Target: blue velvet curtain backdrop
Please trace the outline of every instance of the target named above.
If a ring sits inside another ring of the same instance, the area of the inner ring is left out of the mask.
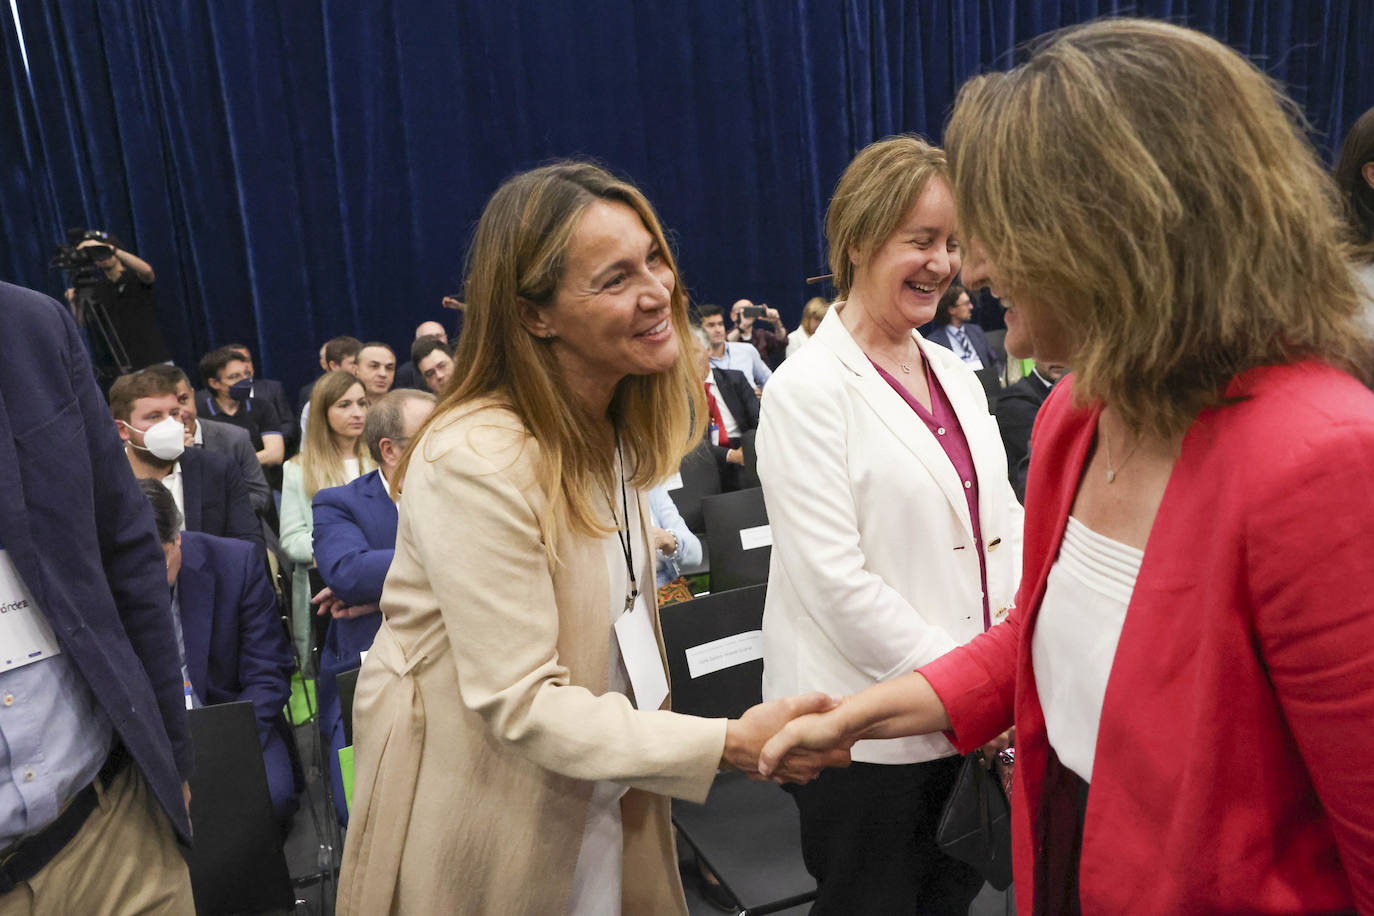
[[[391,341],[403,352],[420,319],[452,320],[438,300],[458,288],[466,242],[486,199],[505,176],[553,157],[592,156],[640,184],[676,237],[683,273],[696,302],[767,301],[794,323],[810,289],[803,278],[826,272],[821,224],[829,193],[853,153],[875,138],[912,130],[937,139],[960,82],[978,71],[1010,66],[1017,45],[1050,29],[1109,14],[1148,15],[1203,29],[1254,58],[1301,102],[1323,150],[1333,149],[1355,118],[1374,102],[1374,5],[1366,0],[950,0],[492,0],[383,2],[379,0],[16,0],[0,19],[0,278],[60,294],[63,279],[46,264],[68,225],[108,228],[157,269],[161,320],[178,362],[189,369],[208,348],[236,339],[257,347],[261,373],[295,385],[313,373],[319,342],[338,333]]]

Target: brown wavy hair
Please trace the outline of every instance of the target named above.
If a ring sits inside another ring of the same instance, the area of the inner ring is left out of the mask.
[[[860,151],[846,168],[837,185],[827,209],[825,224],[829,263],[838,300],[847,298],[853,283],[857,262],[862,263],[891,236],[934,177],[949,182],[949,171],[944,152],[914,135],[896,135],[874,142]]]
[[[619,433],[630,484],[645,489],[669,477],[704,434],[706,411],[689,344],[688,295],[664,231],[651,205],[635,186],[586,161],[561,161],[511,177],[496,190],[484,210],[467,256],[463,296],[467,309],[455,359],[459,371],[402,459],[400,479],[427,429],[474,400],[492,397],[510,407],[539,445],[538,482],[547,499],[543,525],[548,555],[557,557],[553,534],[563,524],[590,536],[608,531],[601,506],[615,483],[614,455],[594,433],[594,429],[551,349],[527,330],[519,314],[522,300],[542,309],[553,302],[564,273],[569,245],[584,211],[597,200],[617,201],[634,209],[657,244],[674,278],[669,318],[680,343],[677,361],[669,370],[654,375],[628,375],[618,383],[608,412]]]
[[[1053,33],[1012,71],[975,77],[961,89],[945,135],[961,229],[984,247],[1013,300],[1023,294],[1077,335],[1073,357],[1076,400],[1103,399],[1136,431],[1182,432],[1201,408],[1219,403],[1228,380],[1249,368],[1317,358],[1367,379],[1369,344],[1356,323],[1359,300],[1347,262],[1338,195],[1307,140],[1302,115],[1277,85],[1235,51],[1199,32],[1147,19],[1107,19]]]

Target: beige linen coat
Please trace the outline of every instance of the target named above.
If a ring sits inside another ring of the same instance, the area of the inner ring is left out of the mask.
[[[417,445],[405,479],[395,555],[380,602],[385,619],[361,670],[355,700],[355,792],[338,899],[339,914],[556,914],[566,912],[594,780],[614,780],[631,788],[621,801],[624,830],[623,902],[625,914],[686,914],[669,819],[668,796],[704,800],[724,748],[725,721],[692,718],[667,711],[636,711],[624,695],[606,692],[610,654],[609,588],[604,549],[596,539],[558,531],[559,563],[551,565],[545,553],[541,514],[545,501],[533,478],[538,446],[510,410],[485,400],[435,424]],[[640,528],[634,533],[641,588],[654,589],[654,567],[646,533]]]

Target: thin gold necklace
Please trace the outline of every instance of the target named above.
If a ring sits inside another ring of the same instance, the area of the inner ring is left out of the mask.
[[[1106,472],[1106,479],[1108,484],[1113,483],[1119,471],[1123,469],[1137,450],[1143,437],[1137,437],[1135,443],[1121,462],[1120,466],[1113,468],[1111,453],[1110,440],[1105,428],[1099,418],[1099,428],[1104,447],[1107,467]]]

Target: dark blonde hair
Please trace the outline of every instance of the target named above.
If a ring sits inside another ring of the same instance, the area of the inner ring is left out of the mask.
[[[809,334],[814,333],[815,328],[826,315],[830,307],[830,301],[822,297],[814,297],[805,302],[800,322],[800,327]],[[807,329],[807,323],[812,322],[814,327]]]
[[[548,501],[543,523],[547,552],[556,557],[553,535],[562,523],[589,535],[606,530],[602,506],[615,481],[614,454],[604,446],[549,345],[529,332],[521,319],[522,301],[539,308],[552,304],[565,271],[568,248],[583,214],[596,200],[615,201],[633,208],[656,243],[674,277],[669,319],[681,345],[672,368],[654,375],[628,375],[617,384],[608,412],[618,432],[631,485],[645,489],[670,476],[705,431],[704,393],[688,345],[688,295],[662,228],[649,202],[636,187],[591,163],[565,160],[514,176],[498,187],[483,212],[467,257],[464,287],[464,327],[454,359],[460,369],[402,460],[401,477],[425,431],[471,401],[492,395],[511,409],[539,445],[538,482]]]
[[[1368,343],[1356,326],[1357,295],[1340,238],[1342,228],[1335,189],[1305,138],[1302,117],[1276,84],[1240,55],[1200,32],[1149,20],[1111,18],[1050,35],[1025,63],[1008,72],[975,77],[961,89],[945,135],[960,226],[983,246],[1013,301],[1023,295],[1076,335],[1072,360],[1079,403],[1098,398],[1112,405],[1132,430],[1179,434],[1202,407],[1218,404],[1231,377],[1252,367],[1319,358],[1359,376],[1367,373]]]
[[[944,152],[914,135],[897,135],[872,143],[858,153],[841,176],[827,209],[825,225],[829,262],[838,299],[846,299],[852,287],[857,260],[863,262],[892,235],[933,178],[948,181],[948,169]]]
[[[306,498],[311,500],[319,490],[349,483],[342,460],[351,457],[358,459],[360,472],[366,472],[375,467],[360,435],[356,440],[351,453],[343,453],[336,447],[331,431],[328,418],[329,409],[355,385],[363,389],[364,400],[367,394],[361,380],[345,370],[331,370],[317,380],[311,390],[310,409],[300,452],[289,461],[301,467]]]

